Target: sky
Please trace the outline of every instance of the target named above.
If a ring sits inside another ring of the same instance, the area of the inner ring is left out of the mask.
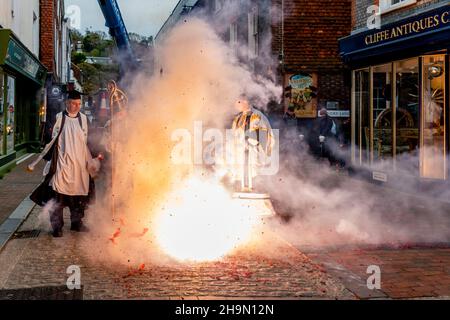
[[[155,36],[178,2],[178,0],[117,0],[123,16],[128,32],[133,32],[145,36]],[[66,8],[71,5],[77,5],[80,9],[80,13],[81,32],[84,32],[87,28],[93,31],[107,31],[102,13],[97,0],[65,0]]]

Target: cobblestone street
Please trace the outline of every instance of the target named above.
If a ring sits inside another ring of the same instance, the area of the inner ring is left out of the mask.
[[[269,232],[261,242],[261,247],[242,251],[219,262],[182,265],[178,267],[144,266],[136,265],[134,269],[104,265],[92,265],[79,249],[77,243],[83,235],[66,232],[62,239],[54,239],[44,231],[36,238],[11,240],[0,255],[0,288],[7,289],[53,286],[65,286],[67,279],[66,269],[71,265],[81,266],[83,293],[83,299],[160,299],[273,298],[277,299],[301,298],[352,299],[353,295],[337,280],[328,275],[322,266],[313,262],[300,252]],[[38,217],[40,209],[35,209],[20,230],[32,230],[37,228],[39,223]],[[277,247],[277,251],[281,253],[279,258],[269,258],[262,253],[263,246],[266,241]]]
[[[183,264],[166,266],[140,261],[127,267],[101,263],[94,263],[89,251],[81,248],[82,238],[87,235],[65,231],[63,238],[55,239],[47,233],[41,208],[35,207],[21,226],[0,252],[0,299],[22,299],[51,297],[59,299],[195,299],[392,299],[450,299],[450,247],[449,243],[421,244],[361,246],[339,244],[332,246],[318,246],[297,244],[281,232],[275,233],[266,229],[259,240],[220,261],[211,263]],[[66,288],[67,268],[73,264],[81,267],[82,293],[60,293]],[[381,270],[381,290],[368,290],[366,281],[369,276],[366,272],[369,265],[378,265]],[[28,174],[21,168],[14,169],[9,179],[15,178],[24,182]],[[24,187],[21,194],[24,199],[30,191]],[[92,250],[92,255],[99,251]]]
[[[409,248],[368,248],[352,250],[345,250],[307,254],[312,260],[328,264],[332,269],[337,267],[347,271],[341,274],[344,278],[349,279],[348,274],[365,279],[369,276],[366,272],[368,266],[373,265],[379,266],[381,271],[381,292],[385,294],[380,296],[396,299],[439,297],[446,299],[450,299],[450,245],[431,247],[423,247],[417,246]],[[360,298],[368,298],[367,291],[354,290]],[[346,287],[353,286],[352,282],[347,280]]]

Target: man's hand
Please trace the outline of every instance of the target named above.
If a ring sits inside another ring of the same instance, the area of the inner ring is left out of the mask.
[[[320,144],[321,143],[325,142],[325,138],[326,140],[325,136],[321,135],[319,137]]]
[[[30,165],[28,165],[26,169],[27,172],[31,172],[30,173],[34,171],[34,167],[33,167]]]
[[[256,146],[260,143],[255,139],[249,138],[248,141],[249,144],[253,146]]]

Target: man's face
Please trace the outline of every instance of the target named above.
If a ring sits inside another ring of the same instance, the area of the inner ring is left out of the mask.
[[[249,111],[250,110],[250,106],[248,100],[244,98],[240,98],[240,99],[236,101],[235,106],[236,109],[241,112]]]
[[[81,100],[79,99],[69,99],[67,102],[67,111],[72,114],[78,113],[80,111],[81,107]]]

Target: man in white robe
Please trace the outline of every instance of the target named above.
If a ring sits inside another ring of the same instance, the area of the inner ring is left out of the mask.
[[[88,121],[86,116],[80,112],[81,104],[81,98],[78,92],[70,93],[66,109],[64,112],[57,115],[57,123],[59,118],[65,117],[61,133],[59,134],[59,130],[55,124],[54,136],[59,135],[58,141],[55,142],[58,154],[56,168],[56,170],[50,183],[55,194],[55,205],[50,214],[50,219],[53,230],[53,237],[61,237],[64,224],[63,211],[64,207],[69,207],[71,216],[71,230],[77,232],[88,231],[82,221],[89,196],[90,188],[90,175],[88,166],[92,159],[88,146]]]

